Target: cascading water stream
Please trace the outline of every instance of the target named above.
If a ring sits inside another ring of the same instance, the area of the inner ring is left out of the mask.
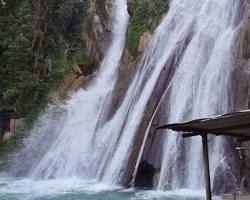
[[[95,81],[91,84],[87,90],[82,90],[73,95],[70,101],[67,102],[66,108],[68,111],[68,118],[58,138],[47,153],[31,173],[31,176],[36,177],[48,178],[53,177],[55,178],[60,177],[80,176],[89,179],[99,179],[96,169],[98,166],[92,161],[99,158],[95,157],[94,156],[93,152],[97,151],[100,155],[99,149],[102,144],[101,143],[95,144],[91,141],[95,140],[95,132],[98,132],[97,126],[103,115],[103,106],[108,104],[110,94],[114,88],[116,81],[121,57],[123,52],[125,41],[126,29],[129,17],[127,11],[126,0],[116,0],[113,7],[114,13],[113,17],[112,38],[112,42],[104,59],[101,64],[101,70]]]
[[[191,31],[191,40],[183,48],[186,50],[180,55],[181,59],[181,63],[175,63],[176,70],[159,103],[146,130],[145,136],[137,162],[133,176],[132,184],[134,183],[137,171],[142,158],[148,135],[155,117],[160,107],[164,107],[165,111],[163,121],[171,123],[225,113],[233,110],[232,73],[237,65],[236,62],[235,48],[238,43],[239,32],[244,20],[244,9],[246,5],[246,1],[196,0],[198,1],[180,0],[172,0],[169,12],[154,35],[162,34],[161,44],[165,38],[170,38],[175,41],[181,40],[180,36],[187,37]],[[196,138],[184,143],[180,136],[175,133],[168,132],[163,149],[162,162],[161,170],[155,187],[160,190],[169,190],[181,188],[199,189],[203,188],[203,175],[201,158],[201,141]],[[211,174],[213,182],[215,170],[218,165],[228,165],[228,161],[224,157],[224,142],[223,138],[211,139]],[[179,43],[171,43],[175,46],[167,45],[166,49],[162,49],[163,58],[162,62],[166,63],[170,58],[168,52],[177,50],[173,48]],[[178,35],[182,30],[184,34]]]
[[[165,105],[170,110],[166,118],[169,123],[221,114],[232,111],[233,107],[232,102],[233,97],[232,82],[232,73],[236,66],[236,57],[234,49],[238,41],[239,31],[242,26],[244,3],[243,1],[213,0],[193,1],[177,0],[172,2],[172,7],[183,14],[184,19],[192,14],[194,25],[194,34],[173,77],[172,82],[165,95],[169,97]],[[169,132],[166,138],[164,149],[162,165],[158,186],[158,189],[170,189],[184,187],[195,189],[202,188],[203,183],[201,155],[201,141],[196,138],[190,140],[186,148],[185,162],[180,163],[177,159],[180,159],[181,148],[181,138],[177,134]],[[223,138],[217,138],[211,142],[211,176],[213,181],[215,170],[218,165],[223,158],[223,149],[224,143]],[[185,170],[184,174],[177,165],[183,164],[181,168]],[[177,176],[182,175],[182,180]]]
[[[32,163],[34,157],[35,162],[29,171],[29,176],[36,179],[59,178],[69,178],[73,176],[77,176],[87,179],[99,179],[97,167],[94,162],[96,158],[93,152],[97,151],[100,156],[102,152],[98,151],[102,143],[97,144],[93,143],[96,132],[98,132],[99,123],[105,116],[105,111],[104,106],[108,106],[110,102],[110,96],[115,85],[120,64],[120,60],[122,55],[125,44],[125,37],[129,16],[127,12],[127,5],[126,0],[114,0],[113,11],[112,42],[101,64],[100,71],[98,75],[86,89],[82,89],[72,95],[70,99],[63,105],[59,105],[56,110],[61,110],[61,116],[57,118],[53,110],[40,120],[34,131],[28,139],[23,150],[15,156],[12,166],[17,166],[26,160]],[[43,148],[45,152],[38,160],[32,155],[33,149],[37,148],[37,145],[42,142],[47,142],[51,145],[45,145],[47,149]],[[51,141],[52,137],[48,138],[49,142],[45,140],[48,134],[53,135],[53,140]],[[41,134],[38,136],[34,133]],[[20,162],[19,158],[23,159]]]
[[[101,126],[98,124],[101,119],[99,116],[102,112],[112,89],[114,83],[109,82],[110,78],[109,71],[102,70],[94,83],[89,87],[87,91],[82,90],[73,95],[71,100],[63,107],[67,114],[62,130],[57,138],[40,161],[38,165],[35,165],[31,171],[30,176],[36,178],[65,178],[73,176],[79,176],[88,179],[94,179],[108,183],[115,184],[119,184],[123,182],[124,175],[135,137],[144,114],[147,104],[156,85],[158,79],[163,69],[167,59],[173,55],[177,49],[181,48],[186,38],[190,36],[190,24],[181,23],[179,27],[174,27],[174,24],[162,23],[158,29],[137,67],[137,70],[123,100],[120,106],[111,119]],[[108,53],[104,61],[106,67],[108,60],[112,61],[112,56],[117,54],[118,49],[112,49],[113,46],[121,46],[112,44],[110,50],[113,53]],[[125,29],[118,28],[114,28],[125,35]],[[117,12],[117,14],[123,13],[127,6],[123,4],[122,12]],[[168,37],[173,30],[175,37]],[[193,23],[188,18],[188,22]],[[32,146],[32,141],[31,144],[26,146]]]
[[[226,112],[232,109],[229,103],[230,77],[233,67],[233,47],[236,41],[242,18],[240,13],[245,1],[223,0],[173,0],[167,15],[157,29],[152,39],[137,66],[135,74],[119,107],[108,121],[105,114],[111,102],[111,96],[116,83],[119,64],[124,48],[126,30],[128,19],[126,0],[114,0],[113,41],[101,65],[101,70],[96,78],[86,90],[80,90],[72,95],[71,99],[59,108],[63,111],[58,120],[52,118],[38,132],[42,132],[39,140],[32,133],[23,151],[29,161],[35,163],[30,167],[29,176],[36,179],[65,178],[76,176],[88,180],[92,179],[106,183],[117,184],[122,183],[125,174],[128,161],[131,155],[135,138],[152,94],[163,71],[173,67],[177,69],[169,84],[163,85],[166,89],[165,94],[168,100],[165,104],[169,111],[167,115],[167,122],[174,122]],[[200,160],[190,160],[186,167],[187,178],[182,179],[176,166],[179,154],[178,150],[180,137],[170,133],[166,138],[161,170],[157,188],[161,190],[184,187],[197,188],[202,185],[197,174],[201,174]],[[43,141],[43,134],[53,131],[50,141],[43,149],[44,154],[35,158],[29,151],[37,148],[38,143]],[[190,159],[190,155],[199,155],[200,150],[199,143],[196,139],[190,142],[186,154],[186,160]],[[16,154],[13,165],[20,165],[20,154]],[[168,63],[174,56],[179,56],[178,61]],[[214,154],[218,154],[219,160],[221,153],[217,149],[213,148]],[[220,139],[214,142],[215,146],[221,143]],[[216,159],[212,161],[213,167],[217,163]]]

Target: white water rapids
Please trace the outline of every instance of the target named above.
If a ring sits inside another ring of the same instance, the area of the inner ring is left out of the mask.
[[[27,176],[32,179],[64,179],[76,177],[86,180],[93,180],[110,184],[121,184],[126,173],[127,164],[133,148],[134,140],[154,90],[159,82],[157,82],[164,69],[175,68],[169,84],[165,83],[164,99],[161,103],[167,110],[165,122],[176,122],[228,112],[232,110],[231,76],[235,66],[235,55],[234,48],[237,43],[240,29],[243,22],[243,9],[246,2],[238,0],[171,0],[170,9],[155,32],[148,46],[136,67],[136,71],[125,95],[120,104],[119,108],[113,113],[112,118],[107,120],[106,116],[111,106],[112,95],[117,81],[120,62],[125,45],[126,33],[129,17],[127,11],[126,0],[115,0],[113,10],[112,42],[101,64],[100,71],[97,76],[86,89],[79,89],[66,103],[53,108],[40,118],[30,136],[26,141],[23,149],[15,155],[12,162],[12,171],[22,172],[27,171]],[[162,157],[162,164],[156,187],[160,190],[185,188],[194,189],[203,189],[202,168],[200,157],[201,148],[199,139],[193,139],[187,143],[186,151],[183,156],[186,164],[182,161],[186,172],[180,172],[177,164],[180,157],[179,148],[182,144],[179,135],[169,133],[164,143],[164,155],[156,155]],[[213,140],[211,155],[212,178],[218,164],[223,158],[223,138]],[[173,64],[165,64],[176,54],[180,59]],[[185,178],[179,175],[184,174]]]

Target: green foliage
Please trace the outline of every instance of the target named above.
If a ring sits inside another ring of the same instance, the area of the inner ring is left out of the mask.
[[[58,89],[59,82],[65,77],[65,75],[72,72],[72,67],[76,62],[86,76],[94,71],[97,65],[95,61],[85,53],[85,41],[83,34],[88,26],[92,28],[92,24],[93,16],[88,15],[87,8],[89,7],[88,0],[72,0],[68,1],[52,0],[25,0],[21,1],[9,0],[4,8],[0,6],[0,84],[0,110],[5,109],[15,109],[20,117],[24,118],[23,126],[17,129],[18,133],[13,136],[8,141],[0,142],[0,161],[6,158],[7,153],[11,152],[17,148],[27,133],[32,127],[40,112],[53,98],[52,93]],[[98,11],[104,9],[102,1],[100,0],[98,6]],[[91,35],[91,29],[87,34]]]
[[[0,7],[0,100],[0,110],[5,109],[15,109],[20,117],[25,119],[18,131],[10,140],[0,143],[0,160],[19,145],[26,134],[32,127],[42,109],[53,99],[52,95],[54,91],[58,89],[58,84],[67,74],[72,72],[72,67],[76,62],[86,76],[95,70],[97,65],[96,61],[85,53],[85,40],[82,33],[87,31],[88,36],[92,34],[92,24],[93,16],[88,14],[89,0],[72,0],[68,1],[54,0],[24,0],[20,1],[12,0],[8,0],[5,7]],[[102,17],[106,18],[105,6],[102,0],[97,0],[97,12],[100,12]]]
[[[130,25],[128,29],[127,38],[127,45],[129,49],[133,51],[132,53],[135,53],[135,51],[138,45],[140,36],[141,34],[145,29],[144,27],[146,22],[147,22],[147,18],[149,14],[149,4],[147,0],[137,0],[135,4],[133,10],[133,14]]]
[[[20,116],[24,116],[28,115],[35,110],[41,110],[48,102],[51,98],[50,95],[58,86],[59,81],[68,73],[72,70],[72,66],[75,61],[83,63],[84,66],[93,67],[90,63],[89,58],[83,54],[82,56],[78,53],[74,57],[72,52],[82,52],[85,44],[82,35],[82,25],[84,22],[84,16],[88,5],[86,0],[73,0],[69,1],[49,0],[36,0],[32,1],[28,0],[19,1],[9,0],[4,8],[0,8],[0,67],[0,109],[6,107],[15,108]]]
[[[154,30],[159,20],[159,19],[162,15],[167,10],[168,6],[168,0],[159,0],[155,1],[147,0],[136,0],[132,3],[130,3],[130,13],[132,16],[131,21],[128,28],[127,37],[127,46],[133,56],[137,54],[137,48],[139,44],[139,41],[140,37],[145,30]]]
[[[155,1],[155,7],[159,8],[157,10],[157,11],[159,15],[160,15],[165,12],[166,12],[167,9],[168,11],[169,5],[169,0],[159,0]]]
[[[77,63],[79,67],[80,67],[82,72],[84,75],[91,74],[93,73],[96,68],[97,64],[95,60],[94,60],[89,56],[84,53],[85,52],[79,49],[78,49],[73,52],[72,53],[72,60],[76,63]]]

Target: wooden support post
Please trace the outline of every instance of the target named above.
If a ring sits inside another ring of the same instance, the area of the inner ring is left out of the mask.
[[[202,134],[204,135],[200,135],[202,136],[203,152],[203,156],[204,170],[205,178],[206,194],[206,199],[208,200],[212,200],[211,183],[210,178],[209,161],[208,145],[207,134]]]
[[[3,111],[0,111],[0,141],[2,138],[4,133],[3,124]]]

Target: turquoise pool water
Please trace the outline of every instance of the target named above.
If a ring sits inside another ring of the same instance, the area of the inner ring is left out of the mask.
[[[86,182],[82,180],[77,178],[56,180],[36,181],[28,179],[22,179],[8,178],[0,178],[0,200],[204,200],[204,191],[199,191],[181,190],[165,192],[161,191],[138,190],[134,189],[125,189],[121,187],[112,186],[99,183],[91,182]]]

